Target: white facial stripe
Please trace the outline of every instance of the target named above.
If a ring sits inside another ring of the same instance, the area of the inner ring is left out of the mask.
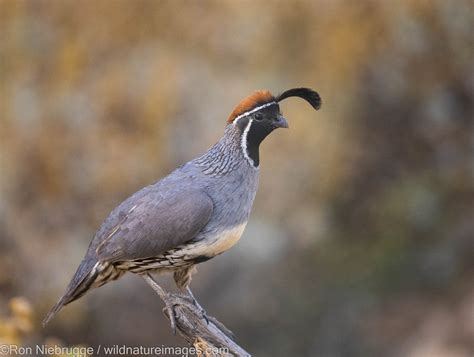
[[[234,126],[236,124],[238,120],[251,114],[257,111],[267,107],[274,104],[278,104],[277,103],[273,101],[274,102],[270,102],[255,108],[240,115],[235,118],[233,122]]]
[[[250,129],[253,119],[250,119],[242,135],[241,140],[241,146],[244,157],[246,158],[253,168],[254,167],[255,167],[254,161],[252,160],[248,154],[247,145],[247,139],[248,133]]]

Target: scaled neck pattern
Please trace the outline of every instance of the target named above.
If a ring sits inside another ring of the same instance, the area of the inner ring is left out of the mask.
[[[239,128],[233,125],[228,125],[225,129],[224,136],[212,147],[203,155],[195,160],[195,164],[202,169],[203,173],[210,176],[222,176],[237,169],[241,165],[242,161],[256,169],[259,169],[249,163],[243,152],[241,136],[242,136]]]

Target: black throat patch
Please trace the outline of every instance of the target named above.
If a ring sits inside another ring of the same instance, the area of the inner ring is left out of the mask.
[[[250,160],[254,167],[259,167],[259,149],[260,143],[275,129],[272,125],[266,121],[258,121],[253,119],[249,119],[242,122],[242,128],[243,130],[242,135],[242,139],[241,145],[245,157]]]

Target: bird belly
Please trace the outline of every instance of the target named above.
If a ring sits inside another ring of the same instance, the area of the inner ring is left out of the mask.
[[[206,239],[207,242],[201,247],[202,251],[200,255],[211,256],[215,256],[220,254],[229,249],[236,244],[241,237],[244,230],[247,222],[222,231],[209,238]]]

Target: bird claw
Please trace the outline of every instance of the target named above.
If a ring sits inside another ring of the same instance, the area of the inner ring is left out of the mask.
[[[168,293],[167,297],[169,298],[164,301],[166,306],[164,306],[166,307],[162,310],[167,312],[169,318],[172,331],[175,336],[176,334],[176,320],[174,308],[173,302],[172,304],[169,299],[171,297]]]
[[[202,307],[198,306],[195,306],[198,308],[202,318],[205,320],[207,325],[209,325],[209,319],[206,312]]]
[[[205,311],[203,309],[202,311],[202,316],[205,320],[207,325],[209,325],[209,319]]]
[[[195,307],[196,307],[199,312],[199,313],[204,320],[205,320],[207,325],[209,324],[209,319],[206,312],[193,296],[191,294],[191,299],[194,306]]]

